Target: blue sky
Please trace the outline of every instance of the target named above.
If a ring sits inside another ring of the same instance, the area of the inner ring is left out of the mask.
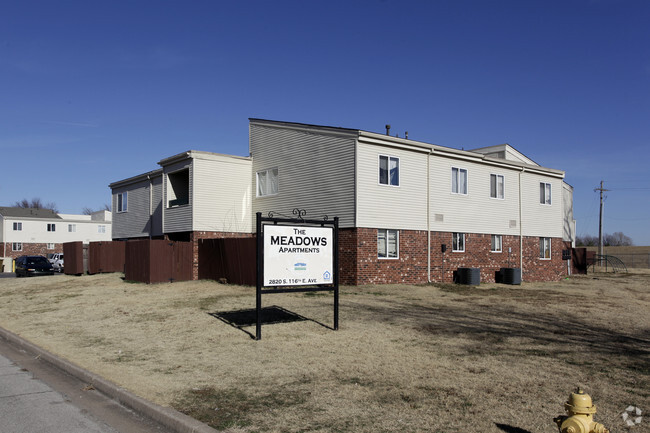
[[[248,155],[248,117],[354,128],[382,133],[387,122],[395,133],[442,146],[469,149],[507,142],[543,166],[566,170],[566,181],[574,187],[574,209],[579,235],[598,233],[598,195],[594,190],[603,179],[608,190],[605,205],[605,232],[623,231],[638,245],[650,245],[650,2],[644,0],[484,1],[179,1],[5,0],[0,7],[0,205],[9,205],[24,198],[55,202],[63,213],[80,213],[83,207],[99,208],[110,201],[109,183],[157,168],[157,160],[191,149],[239,155]]]

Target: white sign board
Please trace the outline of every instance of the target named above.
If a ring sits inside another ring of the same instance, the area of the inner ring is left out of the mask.
[[[333,228],[325,227],[293,226],[285,226],[268,224],[263,227],[264,239],[264,286],[290,286],[333,283],[334,261],[334,247]]]

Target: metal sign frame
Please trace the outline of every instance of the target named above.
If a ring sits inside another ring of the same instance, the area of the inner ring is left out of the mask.
[[[268,217],[263,217],[261,212],[256,213],[256,230],[257,235],[256,244],[256,272],[257,276],[256,291],[256,340],[261,340],[262,310],[262,294],[326,291],[332,291],[334,295],[334,306],[333,329],[338,331],[339,313],[339,263],[338,216],[331,220],[326,217],[321,220],[302,218],[306,214],[306,210],[294,209],[292,213],[298,217],[294,218],[282,217],[283,218],[274,217],[274,212],[269,212]],[[333,249],[332,284],[315,284],[311,283],[280,286],[273,286],[274,288],[264,288],[269,286],[265,286],[264,267],[264,227],[268,225],[294,227],[327,227],[332,229]]]

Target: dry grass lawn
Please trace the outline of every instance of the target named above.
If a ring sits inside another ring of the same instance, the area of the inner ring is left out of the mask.
[[[563,404],[574,387],[583,386],[599,407],[595,418],[614,431],[627,430],[620,414],[630,405],[639,406],[648,415],[631,431],[650,432],[650,273],[578,276],[555,283],[525,283],[519,287],[488,283],[474,288],[451,285],[343,287],[341,291],[340,330],[332,331],[332,297],[331,293],[264,295],[264,306],[276,305],[300,319],[263,325],[261,342],[251,339],[255,326],[235,326],[242,317],[234,312],[255,308],[254,288],[223,285],[209,281],[153,285],[128,283],[115,274],[76,277],[64,276],[0,280],[0,326],[161,405],[172,406],[221,430],[236,432],[486,432],[529,433],[558,431],[551,418],[564,413]]]

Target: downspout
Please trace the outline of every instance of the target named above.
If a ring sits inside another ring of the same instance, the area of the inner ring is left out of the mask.
[[[153,181],[150,175],[147,175],[147,179],[149,180],[149,237],[150,241],[152,239],[153,223],[153,202],[152,204],[153,198]]]
[[[522,167],[519,176],[519,236],[519,242],[520,252],[519,256],[520,266],[519,266],[523,282],[523,239],[522,216],[522,175],[525,170],[525,167]]]
[[[426,168],[427,166],[426,185],[427,189],[426,194],[426,215],[427,223],[426,221],[427,233],[427,276],[428,282],[431,282],[431,242],[430,219],[430,161],[433,150],[432,148],[427,155],[427,161]]]

